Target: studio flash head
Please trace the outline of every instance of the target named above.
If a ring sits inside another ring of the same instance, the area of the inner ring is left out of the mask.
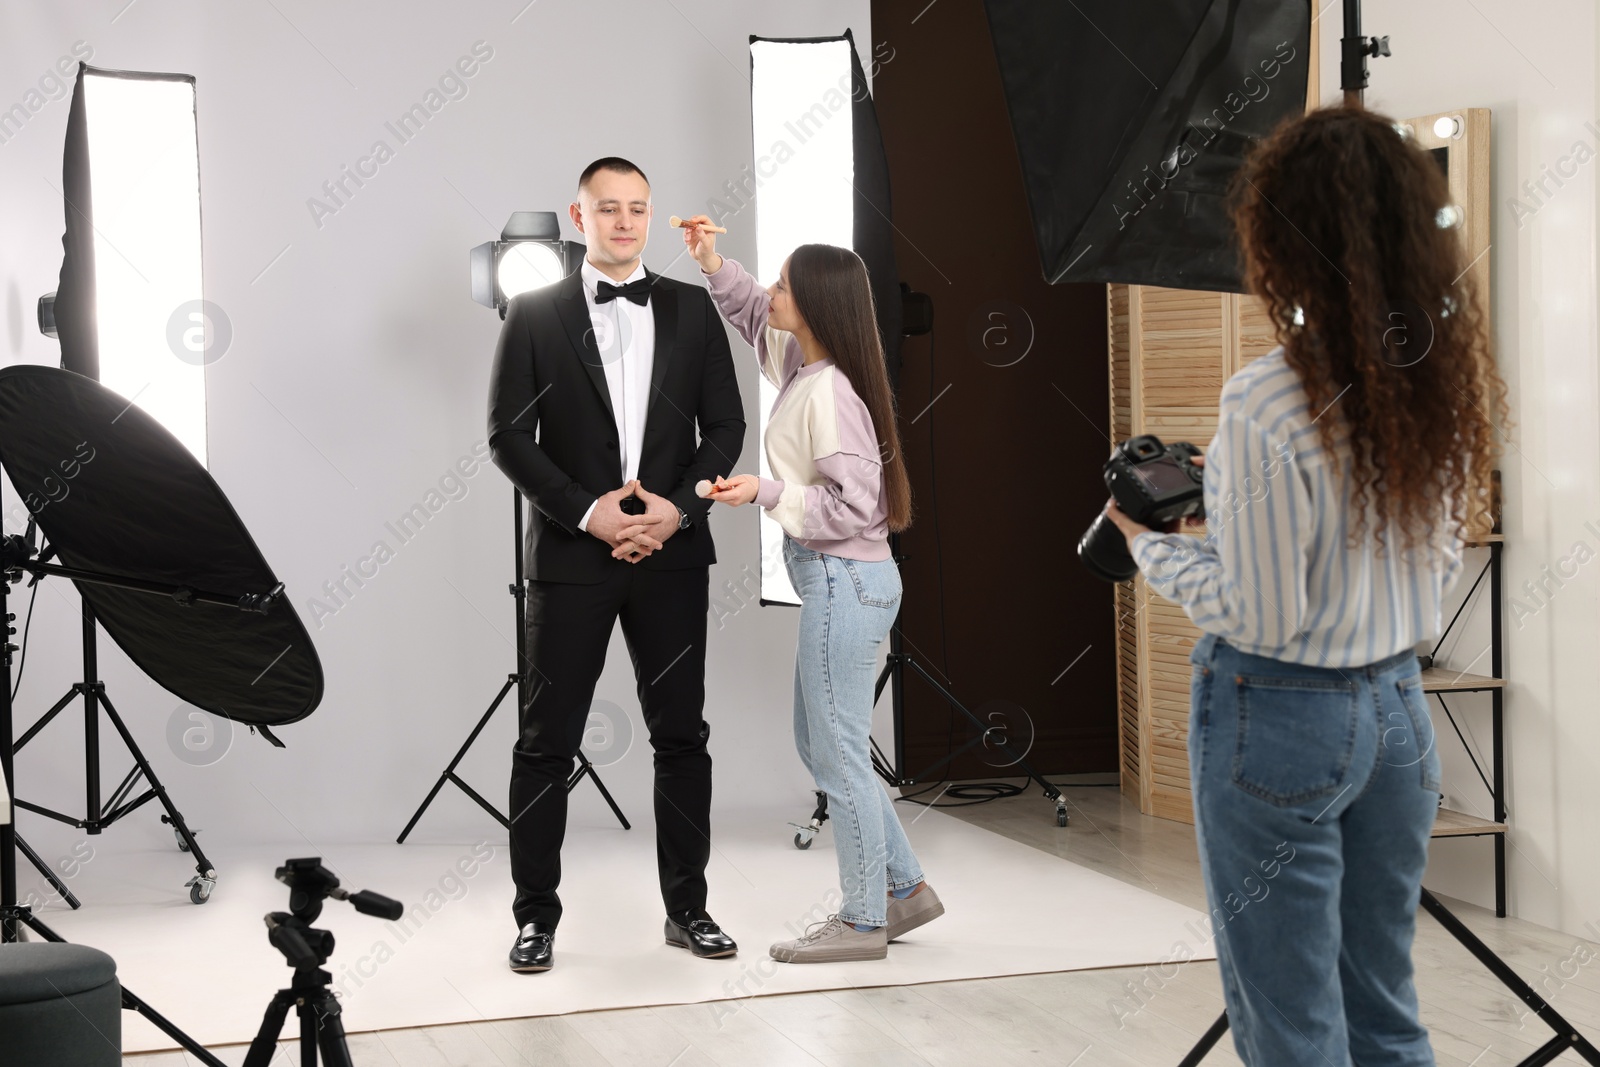
[[[1118,445],[1104,465],[1104,481],[1120,509],[1137,523],[1157,529],[1178,518],[1203,514],[1203,470],[1190,459],[1203,453],[1188,441],[1165,445],[1154,435],[1140,435]],[[1079,557],[1097,577],[1114,582],[1131,579],[1138,569],[1127,549],[1125,537],[1104,512],[1100,513],[1078,544]]]

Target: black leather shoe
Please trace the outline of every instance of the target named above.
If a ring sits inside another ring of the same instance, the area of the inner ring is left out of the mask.
[[[693,955],[703,958],[716,958],[733,956],[737,951],[737,944],[722,931],[716,922],[702,909],[692,909],[667,916],[664,932],[667,944],[688,949]]]
[[[554,927],[549,923],[532,922],[523,926],[509,954],[510,967],[514,972],[527,973],[551,970],[553,963],[553,945]]]

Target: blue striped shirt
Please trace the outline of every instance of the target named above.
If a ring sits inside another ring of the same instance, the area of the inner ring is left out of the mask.
[[[1322,446],[1317,418],[1335,418],[1338,412],[1312,413],[1299,378],[1279,348],[1234,374],[1221,393],[1217,432],[1206,452],[1204,483],[1207,535],[1141,533],[1131,543],[1134,557],[1152,590],[1179,604],[1200,630],[1217,634],[1242,651],[1296,663],[1327,667],[1365,666],[1441,633],[1443,600],[1461,575],[1463,539],[1459,532],[1434,534],[1444,553],[1432,560],[1422,544],[1408,563],[1399,547],[1396,529],[1386,530],[1383,556],[1377,555],[1376,515],[1370,511],[1365,544],[1348,549],[1352,457],[1347,426],[1340,421],[1332,454]]]

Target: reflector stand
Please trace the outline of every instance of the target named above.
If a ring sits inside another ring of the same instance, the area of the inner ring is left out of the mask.
[[[21,365],[0,369],[0,462],[51,547],[36,559],[31,535],[6,538],[0,559],[5,587],[25,576],[73,579],[82,599],[83,676],[16,741],[9,689],[4,693],[4,736],[0,743],[7,781],[14,784],[13,756],[80,696],[83,701],[85,738],[85,812],[81,819],[14,798],[13,806],[96,834],[152,800],[159,800],[180,848],[195,858],[195,873],[187,883],[191,903],[205,903],[216,885],[216,873],[97,676],[96,624],[103,627],[146,675],[185,702],[233,721],[263,727],[296,721],[313,711],[322,696],[322,674],[308,635],[294,611],[277,609],[285,591],[214,481],[186,445],[148,413],[89,377],[53,367]],[[103,800],[98,735],[102,710],[134,759],[134,765]],[[15,906],[15,827],[1,827],[0,851],[6,870],[0,905]]]

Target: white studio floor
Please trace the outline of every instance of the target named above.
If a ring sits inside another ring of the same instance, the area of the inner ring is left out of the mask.
[[[715,817],[709,909],[742,948],[732,960],[699,960],[663,943],[652,826],[571,828],[563,854],[565,912],[556,941],[556,969],[544,974],[513,975],[504,960],[514,934],[507,849],[481,843],[330,846],[323,859],[348,889],[372,889],[405,902],[409,916],[396,924],[362,915],[345,903],[329,900],[315,925],[333,931],[338,943],[330,963],[349,1032],[652,1005],[726,1001],[730,1016],[748,996],[1161,963],[1182,943],[1195,958],[1210,958],[1200,912],[931,810],[909,808],[901,815],[925,871],[947,905],[946,915],[892,946],[885,961],[823,965],[780,965],[767,958],[766,947],[838,906],[831,824],[808,852],[794,849],[786,822],[794,810],[772,808]],[[250,1041],[273,991],[288,984],[291,970],[268,941],[263,914],[287,909],[287,891],[272,875],[285,858],[308,854],[306,845],[242,846],[201,839],[222,877],[210,902],[195,907],[182,889],[189,858],[173,849],[118,850],[116,830],[96,839],[95,855],[69,883],[85,906],[76,912],[54,903],[40,914],[62,937],[109,951],[126,986],[206,1046]],[[175,1048],[171,1040],[132,1012],[123,1012],[124,1052]],[[26,865],[19,872],[23,886],[41,881]]]

